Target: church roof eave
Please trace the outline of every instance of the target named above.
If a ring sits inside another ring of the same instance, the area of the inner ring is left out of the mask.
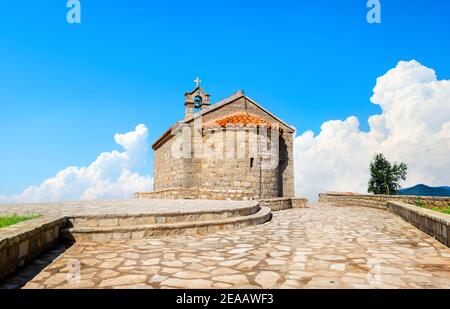
[[[177,128],[179,124],[178,122],[172,126],[155,141],[152,145],[152,149],[155,150],[159,148],[161,146],[168,140],[173,136],[172,132],[176,131],[176,127]]]

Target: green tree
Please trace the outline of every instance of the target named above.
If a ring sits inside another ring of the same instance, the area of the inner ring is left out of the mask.
[[[379,153],[374,155],[372,162],[370,164],[370,170],[371,176],[368,187],[368,193],[391,195],[395,195],[401,187],[399,182],[406,179],[407,171],[407,165],[404,163],[396,163],[392,164],[385,158],[383,154]]]

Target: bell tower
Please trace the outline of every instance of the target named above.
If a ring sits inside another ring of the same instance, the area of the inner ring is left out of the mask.
[[[207,108],[211,105],[210,100],[210,95],[205,92],[200,85],[202,81],[197,77],[194,81],[196,85],[195,89],[191,92],[185,93],[185,118],[187,118],[194,115],[195,113]]]

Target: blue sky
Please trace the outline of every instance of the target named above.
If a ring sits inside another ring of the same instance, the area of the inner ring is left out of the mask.
[[[119,148],[113,141],[113,134],[131,131],[140,122],[150,128],[150,140],[154,140],[184,114],[183,93],[193,88],[193,79],[198,76],[204,81],[203,86],[212,96],[212,101],[217,101],[240,89],[302,132],[310,129],[318,133],[322,123],[331,119],[344,119],[351,115],[359,117],[363,129],[368,128],[365,119],[381,110],[369,101],[376,78],[395,66],[399,60],[415,59],[436,70],[440,79],[450,78],[449,0],[422,1],[382,0],[382,23],[376,26],[366,22],[366,0],[338,1],[321,0],[301,1],[224,0],[220,1],[152,1],[144,0],[126,1],[82,0],[82,24],[73,26],[66,22],[66,0],[20,0],[0,2],[0,194],[15,194],[31,184],[38,184],[68,166],[83,166],[92,162],[99,153]]]

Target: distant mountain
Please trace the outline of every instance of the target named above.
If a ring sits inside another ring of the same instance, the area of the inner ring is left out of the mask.
[[[449,196],[450,198],[450,187],[448,186],[436,187],[430,187],[426,185],[422,184],[420,184],[413,187],[399,190],[399,195],[407,195],[428,196]]]

